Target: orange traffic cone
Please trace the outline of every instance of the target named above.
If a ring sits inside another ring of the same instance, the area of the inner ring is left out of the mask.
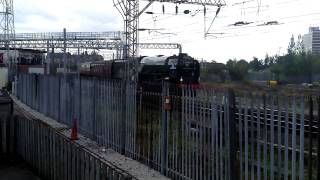
[[[78,140],[79,138],[78,139],[77,125],[77,121],[78,120],[74,119],[73,124],[71,131],[71,138],[69,139],[74,140]]]

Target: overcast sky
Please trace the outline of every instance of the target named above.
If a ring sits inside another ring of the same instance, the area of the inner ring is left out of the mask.
[[[285,53],[290,38],[292,34],[296,35],[307,33],[309,26],[320,26],[320,0],[246,0],[245,4],[243,0],[226,0],[227,6],[223,7],[218,15],[209,31],[208,29],[216,12],[217,7],[207,7],[206,18],[202,6],[186,5],[178,5],[178,15],[175,14],[175,5],[168,4],[155,3],[146,10],[153,13],[152,15],[144,13],[140,18],[140,28],[147,28],[156,30],[140,32],[140,42],[162,42],[181,43],[183,47],[183,51],[197,58],[203,58],[206,60],[215,60],[219,62],[225,62],[229,59],[238,58],[236,59],[244,58],[250,61],[253,56],[262,58],[267,54],[272,55]],[[48,32],[61,31],[65,27],[69,31],[123,31],[123,21],[119,13],[113,5],[112,0],[57,0],[53,1],[45,0],[14,0],[16,32]],[[144,55],[167,54],[178,53],[174,50],[158,51],[141,50],[140,54]],[[280,25],[268,26],[257,26],[270,21],[278,21]],[[233,26],[232,24],[240,21],[252,23],[244,26]],[[208,38],[204,38],[205,29],[211,34]],[[140,9],[146,4],[142,0]],[[190,14],[184,14],[184,10],[189,10]],[[162,6],[166,9],[163,15]]]

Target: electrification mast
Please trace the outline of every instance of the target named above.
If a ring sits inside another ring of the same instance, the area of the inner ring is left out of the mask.
[[[225,4],[224,0],[144,0],[149,2],[148,3],[140,12],[139,9],[139,0],[113,0],[114,5],[118,10],[121,14],[124,20],[124,24],[125,28],[124,27],[125,35],[125,39],[124,58],[127,59],[137,56],[138,52],[137,46],[138,42],[138,34],[139,16],[154,2],[176,3],[177,4],[191,4],[207,6],[215,6],[220,7],[225,6]]]
[[[122,99],[124,112],[122,115],[122,126],[125,127],[126,125],[126,98],[126,87],[127,89],[126,82],[130,79],[137,82],[138,74],[138,65],[137,61],[131,60],[138,55],[138,36],[139,16],[154,2],[160,2],[182,4],[193,4],[207,6],[218,6],[219,8],[225,5],[224,0],[144,0],[149,2],[147,4],[140,12],[139,10],[139,0],[113,0],[114,5],[123,17],[124,21],[125,40],[124,53],[123,57],[126,63],[125,69],[123,75],[123,93],[124,95]],[[121,144],[121,153],[125,155],[125,128],[123,128]],[[166,159],[164,155],[161,160],[163,164],[166,164]],[[162,165],[161,172],[165,174],[164,166]]]
[[[13,0],[0,0],[0,39],[4,41],[5,41],[4,45],[8,50],[10,47],[10,43],[15,37],[14,15],[13,2]]]
[[[138,56],[138,36],[139,16],[154,2],[170,3],[183,4],[190,4],[206,6],[217,6],[220,12],[220,8],[225,5],[224,0],[143,0],[148,1],[147,5],[139,11],[139,0],[113,0],[114,5],[120,13],[124,21],[124,35],[125,41],[123,51],[123,59],[128,60],[133,59]],[[124,79],[137,81],[137,76],[138,66],[137,62],[132,62],[126,61],[126,64],[124,72]]]
[[[8,79],[9,81],[13,81],[14,74],[16,74],[16,67],[18,66],[14,66],[13,63],[15,63],[16,56],[14,51],[13,56],[10,52],[10,48],[15,48],[11,45],[11,41],[15,39],[15,34],[14,17],[13,0],[0,0],[0,39],[5,42],[4,43],[1,48],[5,48],[7,50],[6,54],[6,61],[5,63],[3,55],[2,57],[2,63],[4,63],[8,65]]]

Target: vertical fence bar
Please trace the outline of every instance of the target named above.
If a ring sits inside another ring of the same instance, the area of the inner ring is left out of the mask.
[[[313,163],[313,145],[313,118],[314,120],[313,111],[313,99],[311,95],[309,98],[309,126],[308,130],[309,132],[308,137],[309,141],[308,154],[308,179],[311,180],[312,180],[313,168],[312,169]]]
[[[224,159],[224,179],[227,180],[229,179],[229,175],[230,171],[229,164],[230,157],[229,156],[230,149],[229,140],[229,123],[228,119],[229,115],[228,113],[229,109],[228,92],[224,93],[226,97],[224,102],[225,106],[224,111],[224,120],[223,118],[224,124],[224,132],[225,130],[223,137],[224,135],[224,151],[227,152],[224,156],[225,156]]]
[[[215,122],[217,119],[217,107],[216,98],[215,96],[211,98],[211,130],[211,137],[212,157],[211,155],[212,167],[211,172],[212,172],[211,176],[213,180],[215,180],[216,179],[215,174],[215,166],[216,168],[215,161],[215,153],[216,155],[215,146],[215,127]]]
[[[181,87],[181,158],[180,162],[181,166],[181,174],[185,176],[186,174],[185,168],[186,166],[186,160],[185,162],[186,156],[186,150],[185,152],[186,146],[186,138],[185,121],[185,112],[186,114],[185,107],[185,88],[183,87]]]
[[[250,134],[249,138],[250,150],[250,161],[249,161],[251,165],[250,166],[250,170],[251,180],[255,180],[255,152],[254,148],[255,144],[255,139],[258,138],[254,135],[255,131],[255,127],[254,125],[255,121],[254,112],[255,111],[254,104],[255,97],[254,96],[251,92],[249,96],[250,100],[250,119]]]
[[[229,170],[230,180],[237,180],[239,179],[238,174],[236,171],[236,156],[237,152],[236,145],[236,127],[235,110],[236,106],[235,97],[234,91],[230,89],[228,90],[229,110],[228,118],[229,124],[229,148]]]
[[[274,107],[275,99],[273,95],[272,94],[271,103],[271,110],[270,127],[271,128],[270,135],[270,157],[271,155],[270,160],[270,180],[274,180],[274,143],[275,145],[274,138],[275,133],[274,128],[274,122],[275,118],[274,115],[275,115],[274,113],[275,109]]]
[[[61,122],[62,122],[61,113],[61,75],[59,75],[58,78],[58,114],[57,118],[58,116],[58,121]]]
[[[286,95],[285,98],[285,147],[284,164],[284,180],[288,180],[288,165],[289,151],[289,147],[288,149],[289,143],[289,121],[288,123],[289,115],[289,99]]]
[[[261,148],[260,144],[261,138],[261,132],[260,134],[261,126],[260,127],[261,120],[261,109],[260,111],[261,107],[260,108],[261,104],[261,101],[260,96],[256,96],[258,97],[256,103],[257,101],[257,180],[261,180]]]
[[[320,180],[320,95],[318,98],[318,104],[317,102],[318,107],[318,111],[317,115],[318,117],[317,122],[318,120],[317,127],[317,163],[316,161],[317,165],[317,180]]]
[[[195,173],[196,169],[193,166],[193,165],[195,162],[194,148],[193,144],[195,143],[194,136],[194,130],[192,126],[192,122],[193,122],[195,118],[194,111],[194,98],[192,98],[193,94],[193,92],[191,88],[189,86],[188,90],[190,99],[189,104],[190,117],[189,124],[189,128],[188,126],[189,132],[190,142],[189,149],[190,157],[189,166],[190,174],[190,178],[195,178]]]
[[[242,123],[243,118],[242,114],[243,110],[242,101],[242,97],[239,97],[239,106],[238,110],[239,122],[238,121],[239,125],[239,146],[240,154],[239,152],[240,159],[239,157],[240,163],[240,180],[244,179],[243,178],[243,168],[244,170],[243,165],[243,121]]]
[[[218,138],[219,144],[219,162],[220,168],[219,166],[220,173],[219,171],[220,175],[220,179],[223,180],[224,180],[224,176],[223,171],[224,167],[223,158],[224,153],[223,150],[223,131],[224,133],[223,127],[224,129],[223,124],[223,113],[225,112],[223,112],[225,108],[225,104],[224,102],[225,96],[223,96],[223,97],[220,102],[221,102],[220,111],[220,117],[218,122],[219,124],[219,134],[218,136],[219,140]]]
[[[278,168],[277,172],[278,178],[280,180],[282,179],[282,135],[281,137],[282,133],[282,100],[281,102],[282,98],[279,96],[277,96],[278,102],[278,116],[277,120],[278,120],[277,128],[278,138],[277,142],[278,148]]]
[[[204,151],[203,141],[203,137],[202,135],[204,130],[203,127],[205,125],[204,122],[203,109],[204,111],[204,99],[200,98],[202,99],[199,99],[199,103],[198,107],[199,111],[199,119],[197,133],[198,133],[197,137],[198,141],[197,151],[198,161],[197,160],[198,168],[198,175],[196,179],[203,179],[202,168],[203,168],[202,164],[203,160],[202,159],[203,155],[202,155]]]
[[[164,83],[162,89],[163,87],[163,93],[162,97],[163,101],[162,106],[163,115],[161,132],[162,138],[162,145],[161,166],[161,173],[165,175],[167,174],[167,162],[168,154],[167,150],[168,146],[168,131],[167,126],[168,128],[168,122],[170,114],[167,110],[164,109],[164,105],[165,101],[164,100],[166,96],[169,96],[169,88],[167,83]]]
[[[264,93],[263,98],[263,107],[264,113],[263,111],[264,117],[264,128],[263,139],[264,137],[263,141],[264,145],[263,153],[264,161],[264,165],[263,167],[264,171],[263,176],[264,174],[264,180],[267,180],[268,174],[267,175],[268,171],[267,164],[268,163],[267,150],[267,142],[268,138],[267,137],[268,132],[267,123],[268,125],[267,120],[267,107],[266,96]]]
[[[300,102],[301,105],[300,110],[300,141],[300,151],[299,168],[299,178],[300,180],[304,180],[304,132],[304,117],[305,113],[304,104],[304,97],[301,97]]]
[[[128,98],[128,94],[126,90],[127,85],[127,81],[125,80],[124,79],[122,85],[121,83],[122,93],[122,112],[121,127],[122,127],[120,131],[121,131],[121,136],[120,134],[121,140],[120,139],[121,147],[121,154],[124,155],[125,155],[126,143],[126,131],[124,127],[126,126],[126,119],[127,109],[126,102]]]
[[[93,123],[92,128],[92,138],[95,140],[97,140],[97,129],[96,131],[97,123],[96,113],[97,105],[97,95],[96,91],[97,87],[97,81],[98,81],[94,76],[93,81],[93,87],[92,92],[93,90],[92,103],[92,125]],[[125,127],[124,125],[123,128]]]
[[[79,102],[78,117],[78,123],[80,131],[81,133],[81,128],[83,127],[80,127],[82,123],[82,86],[81,81],[81,77],[79,74],[78,78],[79,84],[78,82],[79,86],[79,95],[78,93]]]
[[[292,108],[292,159],[291,157],[292,164],[292,170],[291,168],[292,176],[292,180],[296,180],[296,132],[297,134],[296,129],[296,101],[295,97],[293,97]]]
[[[248,134],[249,130],[248,125],[248,97],[249,96],[245,95],[244,105],[245,110],[244,117],[244,133],[245,143],[244,141],[245,145],[245,151],[244,149],[245,153],[244,155],[245,157],[245,180],[249,180],[249,164],[248,160],[249,156],[248,147],[249,149],[248,145],[249,147]]]

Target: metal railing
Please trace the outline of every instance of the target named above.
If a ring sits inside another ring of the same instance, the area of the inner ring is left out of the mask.
[[[130,180],[137,179],[125,171],[113,165],[112,163],[108,162],[95,152],[77,142],[70,140],[61,130],[54,128],[43,122],[36,119],[28,119],[22,116],[15,116],[11,119],[14,119],[16,140],[15,145],[15,152],[27,162],[40,177],[48,179],[81,179],[90,180],[101,179]]]
[[[66,38],[68,39],[87,38],[85,39],[91,38],[89,39],[95,38],[114,39],[121,39],[123,35],[122,36],[123,33],[119,31],[110,31],[108,32],[66,32]],[[42,40],[60,39],[64,39],[64,33],[62,32],[44,32],[42,33],[16,33],[15,36],[14,40],[35,40],[33,41]],[[4,35],[0,34],[0,37]]]
[[[81,133],[107,147],[115,150],[141,162],[175,179],[229,179],[233,180],[244,179],[315,179],[320,177],[320,145],[319,96],[291,96],[276,94],[257,94],[250,92],[235,93],[230,90],[221,90],[205,88],[195,89],[188,87],[173,87],[167,84],[146,84],[138,85],[115,80],[109,80],[71,75],[59,76],[35,75],[28,75],[20,74],[18,80],[17,96],[29,106],[63,123],[71,125],[73,119],[77,119]]]

